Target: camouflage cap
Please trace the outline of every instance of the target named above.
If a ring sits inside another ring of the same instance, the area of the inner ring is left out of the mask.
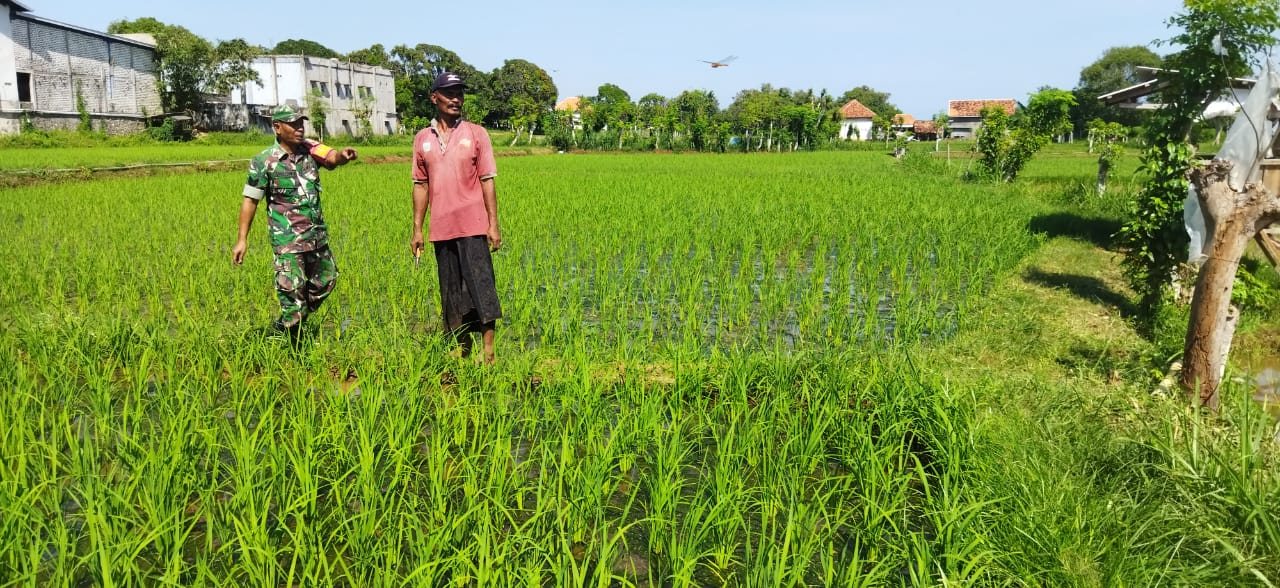
[[[278,107],[273,111],[271,120],[274,122],[280,122],[291,123],[301,119],[309,118],[298,112],[291,106],[286,104]]]

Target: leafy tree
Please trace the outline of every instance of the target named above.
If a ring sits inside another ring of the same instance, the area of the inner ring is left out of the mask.
[[[1135,72],[1138,66],[1161,67],[1162,58],[1146,46],[1121,46],[1108,49],[1099,59],[1082,69],[1077,85],[1073,92],[1078,103],[1072,112],[1073,129],[1082,134],[1087,131],[1089,122],[1096,118],[1129,126],[1137,126],[1143,122],[1144,114],[1140,111],[1105,105],[1098,100],[1098,96],[1124,88],[1136,83]]]
[[[492,124],[511,124],[513,129],[520,125],[530,126],[539,119],[541,114],[554,108],[558,91],[550,75],[539,66],[523,59],[512,59],[505,61],[502,67],[492,72],[489,77],[492,96],[492,108],[489,112],[486,121]]]
[[[945,138],[950,129],[950,118],[947,112],[939,112],[934,115],[933,120],[936,134],[935,137],[935,151],[940,150],[940,141]]]
[[[390,55],[389,55],[382,44],[374,44],[368,48],[353,51],[346,55],[345,59],[354,63],[358,63],[385,68],[389,70],[393,69]]]
[[[1047,137],[1051,137],[1063,134],[1071,130],[1070,115],[1072,107],[1076,105],[1076,100],[1073,94],[1068,91],[1045,87],[1032,96],[1022,114],[1025,119],[1024,125],[1035,133]]]
[[[325,58],[338,58],[342,55],[317,42],[304,39],[290,39],[280,42],[269,52],[273,54],[284,55],[302,55]]]
[[[1163,107],[1155,111],[1145,126],[1147,147],[1142,159],[1142,168],[1149,179],[1134,203],[1129,218],[1118,234],[1120,244],[1125,252],[1125,273],[1140,298],[1140,309],[1149,327],[1154,327],[1170,297],[1170,279],[1186,254],[1188,237],[1183,227],[1183,202],[1188,192],[1187,172],[1193,162],[1193,150],[1188,140],[1192,125],[1208,104],[1229,89],[1231,78],[1248,73],[1260,52],[1275,42],[1272,33],[1280,23],[1277,0],[1186,0],[1185,10],[1166,21],[1179,32],[1162,43],[1181,48],[1164,59],[1162,80],[1169,83],[1156,95]]]
[[[660,143],[662,128],[667,116],[667,99],[659,94],[651,93],[645,95],[638,100],[636,109],[637,123],[644,128],[650,129],[655,139],[654,146],[655,150],[662,148]]]
[[[1074,103],[1074,97],[1069,91],[1047,88],[1032,95],[1027,105],[1015,120],[1002,107],[988,106],[981,111],[983,122],[978,132],[977,148],[980,154],[979,163],[984,170],[1001,181],[1012,182],[1034,155],[1055,135],[1069,128],[1069,109]]]
[[[390,50],[390,68],[395,79],[397,111],[405,118],[430,118],[435,112],[429,97],[431,85],[438,74],[449,71],[462,75],[468,87],[468,95],[463,108],[485,109],[488,98],[488,86],[484,75],[453,52],[440,46],[425,44],[419,44],[413,47],[399,45]],[[472,111],[464,114],[473,120],[483,120],[472,118]],[[369,56],[376,57],[373,53],[371,47]]]
[[[307,108],[307,115],[315,131],[320,139],[324,139],[327,120],[327,116],[329,111],[329,102],[318,89],[312,88],[305,97]]]
[[[892,120],[893,115],[900,114],[901,110],[889,101],[890,94],[886,92],[880,92],[866,85],[862,85],[845,92],[838,101],[840,105],[847,104],[850,100],[855,99],[879,116],[886,117]]]
[[[147,33],[156,37],[162,101],[165,109],[171,111],[199,109],[204,93],[225,94],[238,84],[258,80],[257,72],[251,68],[251,61],[261,53],[259,49],[238,38],[213,44],[181,26],[165,24],[151,17],[144,17],[131,21],[116,21],[109,24],[108,32],[112,34]]]
[[[674,116],[677,132],[681,130],[688,134],[691,147],[696,150],[702,150],[708,146],[708,140],[715,118],[719,112],[718,101],[713,92],[702,90],[688,90],[683,92],[671,101],[669,113]]]
[[[1125,136],[1126,130],[1123,125],[1113,122],[1106,122],[1099,118],[1091,121],[1088,126],[1088,134],[1090,151],[1093,152],[1096,143],[1098,155],[1097,192],[1100,197],[1105,193],[1106,185],[1110,170],[1119,159],[1123,152],[1123,148],[1120,142]]]
[[[754,142],[754,149],[772,149],[774,128],[785,125],[782,114],[785,102],[781,94],[768,84],[763,84],[759,90],[751,89],[740,91],[724,114],[732,123],[737,131],[744,135],[744,149],[751,150]]]
[[[349,108],[357,122],[359,133],[361,137],[369,137],[373,135],[373,124],[371,119],[376,103],[376,97],[370,93],[359,97],[352,101]]]

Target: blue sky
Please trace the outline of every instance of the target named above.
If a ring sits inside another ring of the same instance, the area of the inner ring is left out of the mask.
[[[866,1],[794,0],[787,2],[701,0],[629,2],[548,2],[503,0],[459,3],[393,0],[358,2],[315,0],[309,2],[104,0],[21,0],[35,15],[103,31],[111,21],[149,16],[185,27],[210,40],[237,38],[269,47],[288,38],[308,38],[342,53],[367,46],[428,43],[446,47],[483,72],[499,68],[505,59],[524,58],[546,69],[554,78],[561,97],[595,94],[599,84],[615,83],[636,99],[653,91],[670,98],[687,89],[713,90],[724,109],[738,91],[769,83],[779,88],[826,90],[836,95],[863,84],[891,94],[891,101],[906,112],[925,119],[945,108],[948,99],[1013,98],[1022,101],[1043,84],[1069,89],[1075,86],[1080,71],[1112,46],[1145,44],[1172,36],[1164,21],[1182,9],[1181,0],[985,0],[971,3],[939,0]],[[739,56],[730,67],[713,69],[697,60],[715,60],[729,55]],[[298,10],[297,19],[281,17],[286,10]]]

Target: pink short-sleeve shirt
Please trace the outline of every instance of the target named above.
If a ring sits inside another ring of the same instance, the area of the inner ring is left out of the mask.
[[[489,136],[483,127],[462,120],[451,132],[447,144],[442,144],[434,119],[431,125],[418,132],[415,138],[412,176],[415,183],[427,183],[429,206],[428,240],[433,242],[487,234],[488,219],[480,181],[496,176],[496,165]]]

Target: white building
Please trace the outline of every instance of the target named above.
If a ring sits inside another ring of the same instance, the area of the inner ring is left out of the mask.
[[[842,119],[839,138],[849,140],[868,140],[872,137],[873,125],[873,119],[878,115],[854,98],[844,105],[841,109]]]
[[[391,72],[385,68],[324,58],[295,55],[267,55],[256,58],[251,65],[260,78],[258,82],[247,82],[241,88],[233,89],[230,98],[232,105],[244,105],[257,118],[248,122],[264,127],[272,109],[281,104],[291,104],[306,111],[308,94],[315,90],[326,104],[325,136],[336,134],[357,135],[361,132],[359,110],[367,107],[372,133],[388,135],[399,130],[399,119],[395,105],[395,84]],[[319,133],[311,126],[316,121],[308,120],[308,133]]]
[[[161,113],[155,42],[146,35],[112,35],[38,17],[16,0],[0,0],[0,133],[19,133],[24,115],[38,129],[76,129],[80,122],[79,101],[90,114],[95,128],[114,134],[136,132],[145,127],[145,115]]]

